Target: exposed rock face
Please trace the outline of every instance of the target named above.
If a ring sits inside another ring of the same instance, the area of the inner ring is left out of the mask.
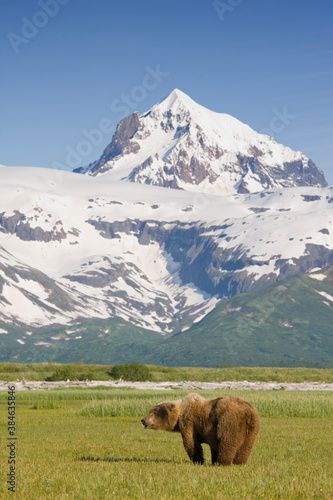
[[[245,194],[257,190],[280,187],[303,186],[327,186],[324,174],[316,167],[314,163],[303,155],[301,159],[283,162],[274,166],[267,164],[265,154],[255,146],[250,146],[248,154],[230,155],[229,151],[217,145],[212,146],[202,129],[197,126],[194,137],[190,122],[182,130],[186,137],[172,151],[168,156],[162,159],[157,155],[151,156],[132,171],[128,177],[129,181],[180,189],[186,189],[186,186],[201,186],[205,185],[214,186],[214,184],[225,183],[225,178],[234,179],[233,183],[236,193]],[[172,113],[168,112],[168,131],[173,130],[171,126],[172,120]],[[213,164],[219,165],[213,169]],[[176,132],[174,138],[178,138]]]
[[[16,235],[21,239],[27,241],[41,241],[45,242],[54,241],[60,241],[68,236],[67,235],[62,227],[58,230],[56,226],[54,226],[53,230],[49,231],[44,230],[39,226],[32,228],[29,223],[22,222],[17,228]]]
[[[219,242],[207,232],[207,228],[204,224],[192,223],[176,223],[172,224],[163,222],[132,220],[109,222],[98,220],[89,220],[88,222],[96,228],[104,238],[119,238],[123,235],[136,235],[139,245],[149,245],[153,243],[158,243],[166,253],[171,255],[174,262],[181,262],[179,276],[184,283],[192,283],[200,289],[212,295],[217,295],[221,298],[233,296],[242,293],[260,289],[270,284],[296,274],[304,273],[316,267],[323,268],[333,264],[333,250],[320,245],[306,244],[306,254],[300,258],[287,259],[283,260],[276,255],[276,273],[268,273],[258,278],[251,268],[268,265],[269,261],[264,258],[260,259],[251,257],[250,250],[239,245],[229,248],[221,247],[220,238],[226,238],[225,229],[229,226],[223,225],[210,227],[210,231],[219,236]],[[89,281],[92,286],[96,283],[107,283],[110,278],[95,275],[83,278]],[[122,272],[119,268],[116,273]]]
[[[121,277],[125,277],[126,271],[124,263],[111,262],[110,258],[104,257],[103,259],[103,263],[98,270],[85,270],[85,273],[80,274],[79,272],[71,275],[69,274],[64,276],[64,278],[69,280],[69,281],[81,283],[97,288],[103,288],[110,285],[115,282]],[[86,264],[89,266],[93,262]]]
[[[278,260],[276,264],[278,269],[280,267],[280,275],[281,279],[294,275],[305,273],[314,268],[325,268],[333,265],[333,251],[322,245],[317,245],[309,243],[306,246],[306,254],[301,257],[288,260]]]
[[[8,232],[12,234],[15,233],[17,226],[19,222],[25,219],[25,218],[24,214],[23,214],[17,210],[15,210],[13,215],[5,217],[6,212],[2,212],[0,215],[0,231],[4,232]]]
[[[15,259],[0,246],[0,307],[3,306],[3,311],[1,315],[1,320],[13,325],[27,327],[21,316],[12,311],[16,306],[24,318],[27,313],[29,320],[29,326],[40,325],[39,321],[33,319],[34,313],[40,317],[40,311],[49,322],[57,323],[57,319],[62,316],[70,318],[75,311],[79,304],[71,295],[63,289],[53,280],[43,273],[36,269],[23,265]],[[3,294],[7,294],[7,299]],[[15,304],[17,300],[20,304]],[[21,306],[23,301],[24,307]]]
[[[14,215],[8,216],[6,218],[4,211],[0,216],[0,231],[14,234],[22,240],[27,241],[44,241],[42,242],[59,241],[66,239],[67,235],[62,226],[62,222],[58,220],[51,230],[43,230],[40,226],[32,227],[27,220],[26,216],[19,211],[15,210]]]
[[[136,112],[131,115],[121,120],[118,125],[115,133],[113,136],[112,141],[105,149],[100,159],[93,167],[91,171],[92,174],[102,173],[110,168],[110,166],[106,167],[106,163],[121,155],[127,155],[131,153],[136,153],[141,149],[137,141],[131,140],[138,131],[140,126],[140,121],[138,113]]]

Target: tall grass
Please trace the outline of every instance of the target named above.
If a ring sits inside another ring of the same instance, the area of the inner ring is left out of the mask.
[[[100,387],[88,388],[54,389],[46,391],[17,391],[17,404],[24,405],[34,401],[35,409],[52,408],[53,401],[57,404],[68,401],[85,402],[80,410],[80,415],[102,417],[108,416],[113,417],[142,417],[148,412],[150,408],[162,401],[182,399],[191,391],[179,390],[165,390],[155,391],[124,388],[120,389]],[[333,395],[331,391],[267,391],[205,390],[201,391],[197,391],[203,398],[213,398],[232,395],[241,397],[255,406],[262,417],[306,417],[310,418],[333,417]],[[5,404],[7,396],[6,391],[0,391],[0,400]]]
[[[162,401],[182,399],[191,391],[179,390],[159,390],[154,391],[125,388],[119,389],[100,386],[95,388],[88,388],[54,389],[46,391],[18,391],[16,396],[18,404],[23,405],[34,402],[36,409],[52,408],[52,400],[58,403],[68,401],[85,402],[79,413],[84,416],[137,417],[142,417],[148,412],[150,408]],[[333,417],[333,395],[331,391],[267,391],[205,390],[201,391],[197,391],[203,398],[213,398],[232,395],[241,397],[255,406],[262,417],[306,417],[310,418]],[[0,403],[6,404],[7,391],[0,391]]]
[[[149,411],[149,404],[147,400],[133,399],[113,399],[112,401],[108,400],[96,400],[89,403],[79,412],[79,415],[93,417],[142,417]],[[155,403],[151,403],[153,407]]]
[[[333,398],[331,392],[323,392],[319,393],[309,392],[274,392],[266,391],[251,393],[243,391],[224,391],[223,394],[202,391],[200,394],[205,397],[219,397],[219,395],[236,395],[242,397],[255,406],[262,417],[297,417],[310,418],[333,417]],[[100,400],[93,400],[88,403],[80,410],[79,414],[83,416],[96,417],[143,417],[149,410],[149,409],[163,400],[181,399],[185,396],[183,392],[172,391],[172,394],[165,394],[153,397],[147,393],[141,397],[125,397]]]
[[[35,401],[35,402],[32,407],[30,408],[35,410],[39,410],[54,409],[52,410],[58,409],[66,407],[65,406],[63,402],[57,399],[51,398],[45,398]]]

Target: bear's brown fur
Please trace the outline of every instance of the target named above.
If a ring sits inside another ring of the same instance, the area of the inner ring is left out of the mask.
[[[141,421],[146,429],[173,431],[181,433],[185,449],[190,459],[195,463],[204,463],[203,452],[201,444],[206,443],[210,446],[212,463],[224,465],[237,464],[245,464],[248,460],[259,431],[259,416],[257,411],[252,405],[237,397],[230,396],[207,400],[196,394],[190,394],[183,400],[163,402],[152,408],[147,416]]]

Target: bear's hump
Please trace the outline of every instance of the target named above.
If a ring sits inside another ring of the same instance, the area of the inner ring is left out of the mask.
[[[204,398],[203,398],[199,395],[195,393],[191,393],[187,395],[183,401],[186,402],[191,402],[204,401]]]

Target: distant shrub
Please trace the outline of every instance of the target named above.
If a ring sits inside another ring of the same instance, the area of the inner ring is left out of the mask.
[[[70,381],[79,380],[77,381],[91,380],[93,379],[93,375],[92,371],[82,371],[78,365],[62,365],[50,376],[45,379],[47,381],[61,381],[72,380]]]
[[[5,362],[4,362],[0,364],[1,370],[1,372],[7,373],[11,373],[18,372],[22,371],[22,365],[13,363]]]
[[[147,381],[152,380],[152,376],[150,371],[148,367],[135,362],[134,363],[118,365],[114,365],[108,373],[112,378],[117,380],[121,378],[126,381]]]

